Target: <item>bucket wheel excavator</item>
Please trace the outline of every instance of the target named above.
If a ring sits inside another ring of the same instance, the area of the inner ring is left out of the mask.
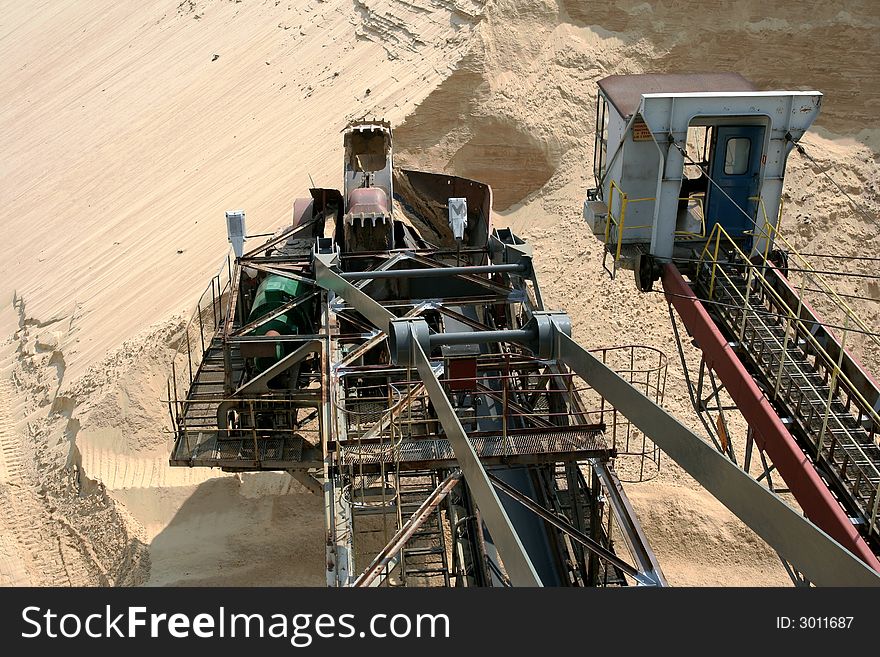
[[[216,467],[229,471],[284,470],[324,500],[328,586],[662,586],[667,582],[627,497],[625,481],[647,477],[658,468],[661,449],[760,535],[807,581],[826,585],[877,585],[876,561],[854,549],[857,528],[843,534],[819,515],[804,516],[662,408],[666,356],[646,345],[588,350],[572,339],[568,315],[545,308],[529,245],[508,229],[492,228],[492,190],[483,183],[449,175],[393,168],[392,128],[383,120],[351,123],[344,131],[343,189],[315,188],[294,203],[292,220],[261,245],[247,250],[244,211],[226,213],[232,252],[201,297],[173,365],[168,384],[174,439],[170,465]],[[776,139],[777,102],[787,111],[786,132],[796,138],[819,96],[799,93],[743,97],[741,105],[770,102],[772,117],[762,135]],[[654,139],[654,114],[640,109],[606,143],[619,139],[661,162],[666,135]],[[740,261],[723,261],[702,266],[700,282],[715,294],[736,294],[723,274],[748,273]],[[588,202],[594,224],[613,236],[616,206],[602,175],[603,192],[594,192]],[[602,172],[615,172],[625,157],[605,147]],[[651,267],[663,270],[666,251],[648,251]],[[619,177],[611,193],[635,193]],[[657,243],[674,247],[676,229]],[[667,204],[678,212],[678,187]],[[766,435],[754,439],[766,453]]]

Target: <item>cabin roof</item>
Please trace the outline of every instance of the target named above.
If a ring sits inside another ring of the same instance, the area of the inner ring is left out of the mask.
[[[637,111],[643,94],[654,93],[726,92],[735,92],[756,91],[754,84],[738,73],[690,73],[686,74],[648,74],[614,75],[606,77],[598,82],[599,87],[620,115],[627,118]]]

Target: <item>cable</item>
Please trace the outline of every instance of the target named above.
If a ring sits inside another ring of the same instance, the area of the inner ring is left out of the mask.
[[[706,177],[708,181],[714,185],[726,198],[735,207],[740,211],[757,230],[759,234],[762,232],[760,227],[754,218],[753,218],[712,178],[703,166],[699,163],[693,160],[683,148],[674,141],[670,141],[671,145],[675,147],[690,164],[697,167]]]
[[[854,209],[864,218],[870,223],[874,224],[878,223],[876,218],[871,218],[856,202],[830,175],[810,154],[808,154],[801,144],[796,141],[789,134],[785,136],[793,144],[795,149],[817,167],[819,168],[821,172],[838,190],[842,194],[847,198]],[[695,166],[704,174],[711,184],[715,186],[749,221],[758,231],[759,235],[762,232],[756,220],[749,215],[718,183],[711,178],[705,168],[699,163],[693,160],[687,152],[677,142],[671,141],[672,144],[691,165]]]
[[[834,270],[827,270],[807,269],[788,267],[786,271],[813,274],[824,274],[875,280],[880,280],[880,275],[867,274]],[[728,263],[732,266],[737,267],[762,269],[767,265],[760,265],[751,263],[740,262],[736,263]],[[674,257],[672,262],[686,262],[697,263],[704,262],[703,259]],[[717,263],[720,265],[725,263]]]
[[[654,293],[663,294],[667,297],[681,298],[687,300],[696,300],[703,304],[711,304],[716,306],[742,310],[743,307],[722,302],[709,300],[694,296],[683,295],[654,289]],[[809,324],[826,328],[833,328],[852,333],[856,333],[866,335],[870,337],[880,338],[880,333],[876,333],[817,321],[800,319],[799,322],[803,324]],[[749,310],[759,316],[774,317],[782,317],[778,314],[771,311],[761,311],[750,307]]]
[[[798,251],[796,255],[811,257],[830,258],[835,259],[880,262],[880,257],[858,256],[849,256],[833,254],[827,254],[807,253]]]
[[[834,294],[838,296],[868,302],[880,303],[880,299],[877,299],[870,297],[853,294],[848,294],[835,291]],[[821,293],[827,296],[831,296],[832,293],[827,291],[814,288],[810,288],[804,287],[802,291]]]
[[[856,202],[828,173],[811,155],[807,153],[803,146],[792,138],[789,133],[785,136],[793,145],[795,149],[817,167],[819,168],[821,172],[838,190],[842,194],[847,198],[855,210],[865,218],[870,223],[877,223],[876,218],[872,219]],[[755,220],[741,207],[730,196],[718,183],[711,178],[705,168],[699,163],[693,160],[687,152],[677,143],[671,140],[671,143],[691,165],[696,166],[706,177],[749,221],[760,232],[760,228]]]
[[[702,164],[694,161],[680,145],[671,140],[671,143],[691,165],[696,166],[717,189],[739,210],[760,233],[762,232],[756,221],[741,207],[735,202],[717,182],[713,180]],[[788,140],[793,143],[795,149],[810,160],[850,202],[857,211],[870,223],[875,223],[855,202],[852,198],[805,150],[800,144],[787,135]],[[880,275],[844,272],[835,270],[825,270],[803,269],[787,267],[787,272],[799,272],[809,274],[819,274],[875,280],[880,280]],[[878,333],[801,319],[802,323],[837,329],[866,335],[875,338],[880,338]],[[878,301],[863,297],[811,289],[810,291],[821,292],[829,296],[833,294],[866,301]],[[701,302],[736,309],[740,307],[721,302],[700,299]],[[757,265],[738,262],[736,266],[762,268],[767,265]],[[852,259],[875,261],[880,261],[880,258],[858,257],[852,257]],[[778,316],[774,313],[752,310],[758,315]],[[703,260],[674,258],[674,261],[701,262]],[[663,292],[668,295],[688,299],[692,297]]]

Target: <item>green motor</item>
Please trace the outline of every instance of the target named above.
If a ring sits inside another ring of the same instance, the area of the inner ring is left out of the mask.
[[[276,311],[279,307],[308,293],[305,285],[298,281],[278,275],[268,275],[258,286],[247,322],[252,322]],[[305,303],[272,319],[254,330],[254,335],[296,335],[309,332],[310,322]],[[279,344],[275,347],[275,357],[261,357],[256,359],[257,371],[262,371],[293,351],[294,345]]]

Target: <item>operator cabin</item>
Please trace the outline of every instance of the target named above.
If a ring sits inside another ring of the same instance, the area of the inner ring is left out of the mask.
[[[584,208],[585,219],[617,265],[636,255],[635,267],[651,267],[647,282],[656,278],[656,262],[668,262],[674,257],[689,257],[693,249],[723,229],[746,250],[763,251],[777,226],[786,160],[793,147],[818,115],[822,94],[815,91],[760,91],[749,81],[737,73],[712,73],[704,74],[648,74],[608,76],[598,83],[594,161],[595,188],[588,190]]]

